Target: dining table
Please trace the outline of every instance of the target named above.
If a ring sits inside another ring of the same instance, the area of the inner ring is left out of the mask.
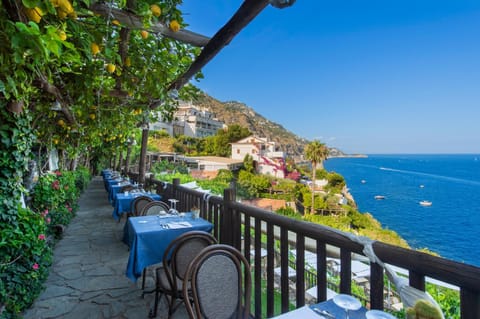
[[[162,262],[164,253],[169,244],[180,235],[189,231],[195,230],[211,232],[213,225],[208,221],[200,217],[194,218],[191,213],[185,213],[178,215],[154,215],[134,217],[130,217],[127,222],[124,229],[124,241],[130,247],[126,275],[128,278],[135,282],[142,274],[143,269],[149,266]]]
[[[111,188],[113,185],[117,185],[121,183],[127,181],[122,178],[122,177],[116,176],[118,177],[108,178],[104,179],[105,187],[105,188],[109,194],[111,192]]]
[[[149,192],[130,192],[126,193],[116,193],[114,200],[114,209],[112,213],[113,218],[118,221],[121,219],[121,215],[127,212],[131,212],[131,207],[132,201],[136,198],[140,196],[147,196],[157,201],[161,200],[162,196],[158,194],[156,194]]]
[[[124,181],[117,184],[110,185],[110,188],[108,194],[108,199],[111,205],[114,206],[115,204],[115,197],[121,190],[124,186],[126,186],[133,185],[128,181]]]
[[[346,318],[346,311],[340,307],[336,305],[332,298],[328,300],[315,304],[311,305],[307,305],[271,318],[274,319],[294,319],[298,318],[307,319],[342,319]],[[367,309],[363,305],[360,309],[354,310],[350,310],[348,313],[348,319],[366,319],[366,315]]]

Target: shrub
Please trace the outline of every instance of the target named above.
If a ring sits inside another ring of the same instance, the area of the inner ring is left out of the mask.
[[[32,208],[37,212],[47,215],[50,222],[47,232],[49,234],[59,235],[57,232],[57,225],[68,225],[75,213],[78,207],[77,201],[81,191],[87,185],[90,178],[90,173],[83,168],[76,171],[57,171],[53,173],[49,173],[42,175],[33,190],[33,195]]]
[[[78,167],[76,171],[75,170],[76,176],[75,184],[78,191],[81,192],[86,189],[91,179],[91,175],[89,170],[87,169],[89,168],[82,167]]]
[[[47,242],[45,215],[37,214],[29,209],[19,208],[18,210],[17,222],[5,225],[0,231],[0,302],[4,303],[6,311],[2,314],[2,318],[15,317],[23,310],[29,307],[40,293],[42,289],[42,285],[48,275],[48,270],[51,263],[52,251]]]

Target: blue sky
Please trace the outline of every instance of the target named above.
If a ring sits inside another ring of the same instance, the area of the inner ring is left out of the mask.
[[[419,0],[344,0],[298,0],[292,7],[280,10],[269,6],[222,50],[203,70],[205,78],[195,85],[221,101],[234,100],[245,103],[259,113],[296,134],[309,140],[318,139],[331,147],[337,147],[348,153],[480,153],[480,1],[456,0],[443,1]],[[185,0],[181,8],[189,30],[211,36],[228,21],[241,4],[240,0]]]

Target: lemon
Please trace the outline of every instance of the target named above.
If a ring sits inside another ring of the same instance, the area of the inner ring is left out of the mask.
[[[62,10],[67,14],[73,13],[74,11],[73,7],[69,0],[57,0],[58,6],[61,10]]]
[[[143,29],[140,33],[143,39],[147,39],[149,34],[148,31],[144,30]]]
[[[127,67],[130,67],[131,65],[131,61],[130,57],[126,57],[124,61],[124,65]]]
[[[53,143],[57,145],[59,142],[59,140],[57,139],[53,139]]]
[[[64,120],[63,119],[60,119],[60,121],[59,119],[57,123],[59,123],[57,124],[63,127],[65,124]]]
[[[91,120],[95,120],[96,116],[95,114],[91,113],[90,115],[89,113],[89,117]]]
[[[178,32],[180,29],[180,25],[177,20],[172,20],[169,25],[170,29],[174,32]]]
[[[100,49],[98,45],[99,44],[93,43],[91,45],[91,51],[93,55],[95,55],[99,53],[100,51]]]
[[[112,73],[114,73],[116,68],[116,66],[114,64],[110,63],[108,64],[107,64],[106,68],[107,72]]]
[[[112,19],[112,24],[119,26],[120,24],[120,22],[118,20],[114,19],[113,21]]]
[[[25,13],[29,19],[30,20],[36,22],[34,23],[38,23],[40,22],[42,17],[44,14],[42,10],[40,8],[36,7],[34,8],[25,8]]]
[[[64,41],[68,38],[67,37],[66,33],[62,30],[58,30],[57,32],[59,37],[62,41]]]
[[[63,10],[59,8],[58,10],[57,8],[57,13],[59,18],[61,19],[65,19],[67,17],[68,13]]]
[[[161,14],[161,8],[156,4],[152,4],[150,7],[150,9],[153,15],[157,17],[159,17]]]

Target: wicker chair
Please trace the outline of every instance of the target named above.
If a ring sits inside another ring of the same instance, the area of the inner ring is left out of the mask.
[[[185,275],[188,267],[190,263],[201,250],[206,247],[217,243],[217,240],[209,233],[201,231],[191,231],[181,235],[171,242],[164,253],[162,267],[156,268],[156,291],[154,308],[150,312],[150,317],[156,317],[159,298],[163,295],[170,297],[168,318],[173,314],[183,302],[183,287],[186,281],[188,287],[189,281]]]
[[[151,197],[147,196],[139,196],[134,199],[131,203],[130,214],[126,216],[141,216],[141,213],[146,204],[147,204],[154,201]]]
[[[120,188],[120,193],[126,192],[127,191],[131,191],[135,189],[135,187],[131,185],[126,185]]]
[[[169,208],[168,204],[165,203],[161,201],[152,201],[148,203],[147,203],[140,212],[141,216],[151,215],[155,215],[168,214]]]
[[[210,319],[251,318],[250,313],[251,287],[251,277],[249,264],[243,255],[236,249],[231,246],[218,244],[207,247],[201,251],[189,266],[186,273],[186,277],[191,278],[190,287],[186,281],[183,286],[184,299],[191,297],[193,300],[193,305],[187,302],[186,306],[190,319],[212,318]]]

